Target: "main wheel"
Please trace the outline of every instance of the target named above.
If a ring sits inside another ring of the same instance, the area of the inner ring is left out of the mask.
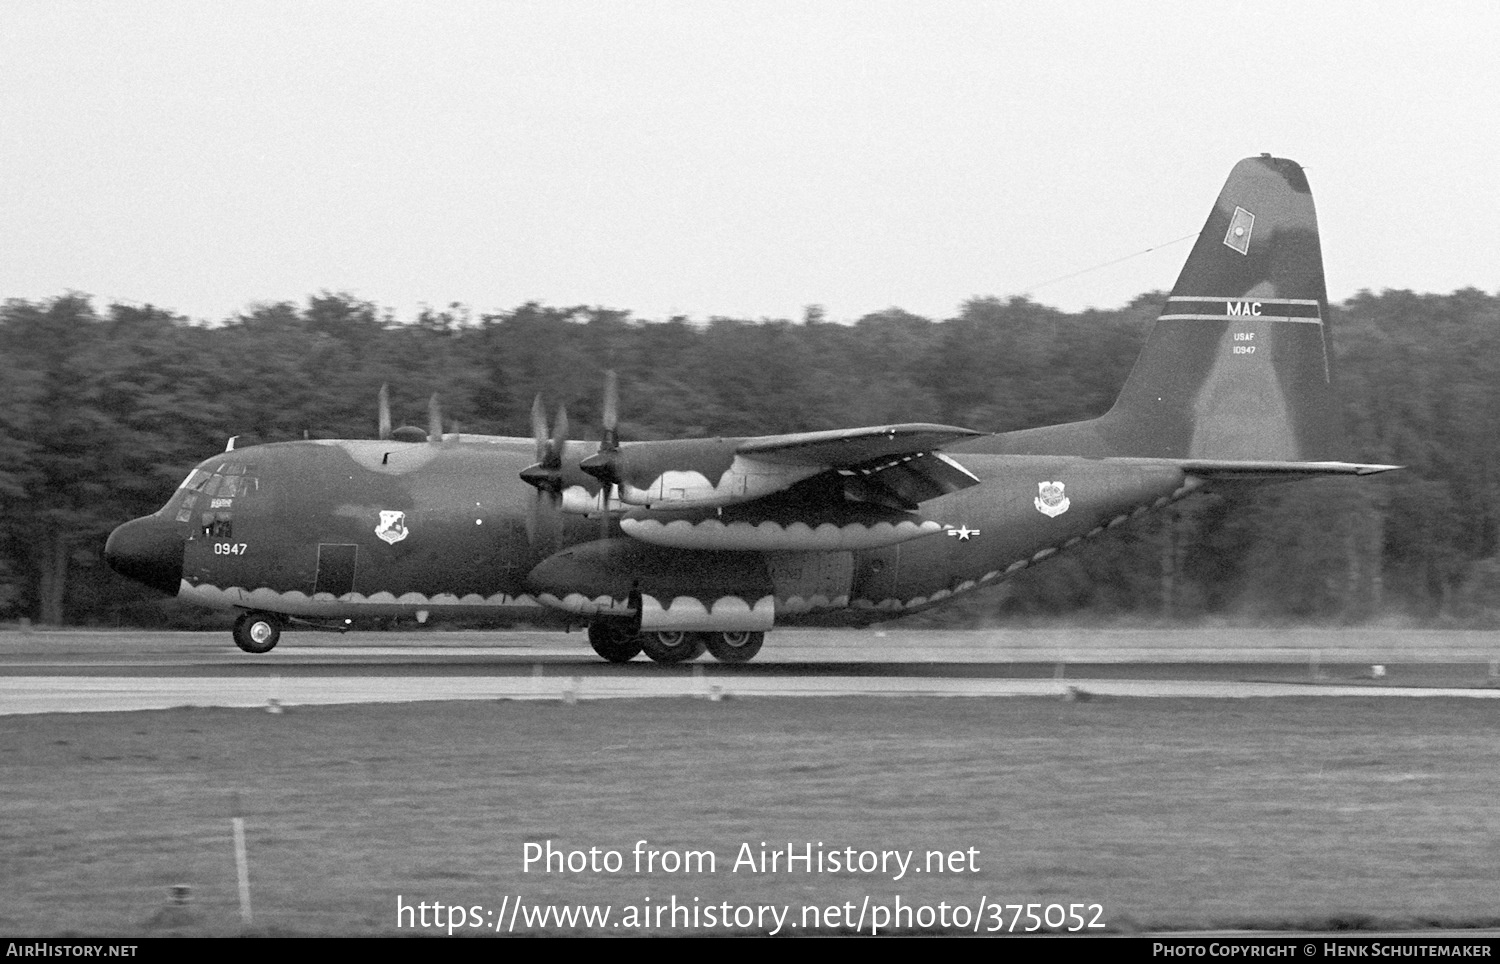
[[[752,659],[760,650],[764,641],[764,632],[727,632],[707,634],[707,649],[719,661],[729,663],[744,663]]]
[[[260,654],[268,652],[276,646],[281,633],[281,625],[277,617],[263,612],[247,611],[238,618],[233,631],[233,638],[238,647],[247,653]]]
[[[619,623],[608,620],[597,620],[589,624],[588,633],[590,644],[597,654],[609,662],[618,663],[628,662],[642,651],[642,634],[631,632]]]
[[[696,658],[703,652],[704,643],[697,634],[679,631],[643,632],[641,639],[644,651],[654,661],[667,664],[683,662]]]

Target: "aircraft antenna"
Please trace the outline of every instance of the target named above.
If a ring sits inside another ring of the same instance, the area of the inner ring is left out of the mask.
[[[1020,294],[1028,296],[1041,288],[1090,273],[1140,256],[1156,250],[1178,244],[1187,240],[1197,238],[1201,232],[1194,232],[1170,241],[1161,243],[1126,255],[1035,284],[1022,290]]]

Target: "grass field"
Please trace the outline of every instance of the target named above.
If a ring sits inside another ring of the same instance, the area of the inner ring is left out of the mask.
[[[443,703],[260,711],[212,709],[0,717],[0,933],[33,935],[240,934],[230,816],[236,794],[246,815],[255,933],[397,935],[397,899],[498,909],[519,896],[528,904],[607,903],[617,916],[649,904],[771,904],[800,909],[843,903],[1099,903],[1110,930],[1500,924],[1500,724],[1490,701],[1433,699],[1103,700],[864,698],[799,699]],[[752,872],[731,869],[742,843],[760,844],[881,851],[970,850],[977,868],[944,873]],[[523,872],[524,845],[546,841],[563,850],[620,851],[622,871]],[[632,873],[636,841],[664,851],[713,851],[713,873]],[[162,913],[170,885],[192,886],[190,910]]]

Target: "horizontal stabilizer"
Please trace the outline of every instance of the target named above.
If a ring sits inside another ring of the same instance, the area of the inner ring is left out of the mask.
[[[1163,459],[1141,460],[1129,459],[1120,461],[1140,462],[1148,461],[1154,464],[1171,464],[1179,467],[1187,474],[1209,480],[1300,478],[1340,475],[1365,476],[1399,469],[1403,466],[1325,461],[1321,462],[1223,460],[1203,459]]]

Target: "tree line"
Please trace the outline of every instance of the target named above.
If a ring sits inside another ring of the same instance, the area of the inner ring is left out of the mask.
[[[531,304],[478,317],[458,304],[405,321],[351,296],[327,292],[299,303],[262,303],[218,324],[201,324],[147,305],[96,305],[85,295],[4,302],[0,316],[0,619],[58,624],[149,624],[190,618],[110,572],[101,559],[104,540],[115,524],[158,509],[188,470],[237,435],[243,444],[310,437],[373,437],[380,385],[389,384],[396,421],[425,426],[427,397],[438,393],[448,426],[475,433],[529,435],[532,398],[567,405],[576,438],[598,430],[604,370],[619,372],[623,439],[772,434],[902,421],[931,421],[999,431],[1095,417],[1109,408],[1165,298],[1154,291],[1117,310],[1068,313],[1022,298],[969,300],[952,319],[932,320],[893,307],[847,324],[828,323],[815,305],[800,321],[732,319],[642,321],[621,310]],[[1404,465],[1406,470],[1373,480],[1329,480],[1265,487],[1242,499],[1202,495],[923,618],[955,626],[1043,618],[1356,622],[1395,617],[1431,624],[1487,625],[1500,620],[1500,465],[1500,395],[1492,368],[1500,357],[1500,297],[1469,288],[1446,295],[1363,292],[1332,309],[1335,370],[1354,460]]]

